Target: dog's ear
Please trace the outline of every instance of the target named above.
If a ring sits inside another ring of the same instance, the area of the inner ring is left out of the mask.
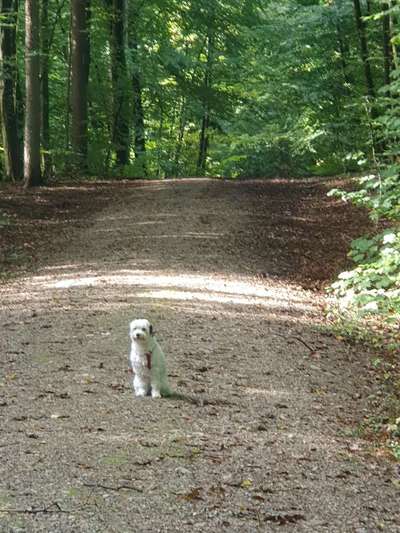
[[[135,328],[135,320],[134,320],[130,322],[129,327],[129,335],[132,339],[132,335]]]
[[[151,323],[149,326],[149,331],[150,335],[153,335],[153,327]]]

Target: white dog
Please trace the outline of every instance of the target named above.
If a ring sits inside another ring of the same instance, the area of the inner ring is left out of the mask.
[[[154,336],[152,326],[148,320],[144,319],[138,319],[130,322],[130,336],[131,340],[130,363],[130,369],[133,374],[133,385],[136,396],[145,396],[150,395],[154,398],[158,398],[171,395],[171,390],[168,383],[166,369],[165,356]]]

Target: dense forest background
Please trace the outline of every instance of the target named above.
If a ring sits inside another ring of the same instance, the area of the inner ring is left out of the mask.
[[[398,89],[398,46],[396,27],[400,13],[397,0],[195,0],[70,0],[1,0],[1,66],[0,94],[2,122],[1,175],[4,180],[22,180],[27,184],[37,184],[50,177],[74,174],[133,177],[211,176],[239,177],[325,175],[356,171],[395,161],[400,120],[395,94]]]

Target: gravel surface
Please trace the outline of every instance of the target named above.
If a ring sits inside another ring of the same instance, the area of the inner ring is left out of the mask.
[[[320,287],[343,260],[349,237],[342,208],[325,198],[325,187],[317,182],[226,182],[206,180],[171,181],[102,186],[109,199],[87,217],[56,224],[51,245],[42,247],[36,270],[0,284],[0,532],[182,532],[235,531],[355,532],[400,532],[400,473],[398,466],[378,454],[371,443],[359,437],[357,428],[368,411],[368,398],[376,386],[368,352],[345,344],[322,329],[324,300]],[[140,317],[150,318],[167,357],[169,379],[177,395],[170,399],[134,398],[127,371],[129,320]]]

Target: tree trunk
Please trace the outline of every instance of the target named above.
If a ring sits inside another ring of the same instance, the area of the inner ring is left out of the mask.
[[[41,26],[42,36],[42,54],[41,77],[42,107],[42,141],[43,153],[44,175],[46,179],[51,176],[52,168],[52,163],[50,151],[50,123],[49,100],[50,96],[49,91],[49,72],[50,50],[50,41],[49,14],[49,0],[42,0]]]
[[[178,135],[175,152],[174,161],[174,171],[177,176],[180,174],[180,159],[183,145],[186,123],[186,100],[185,96],[182,96],[181,101],[179,116],[179,124]]]
[[[140,76],[138,72],[132,74],[133,101],[134,107],[133,119],[135,135],[134,136],[134,145],[135,157],[139,158],[144,156],[146,152],[145,129],[144,120],[144,113],[142,101],[142,93]]]
[[[391,81],[391,73],[394,67],[393,56],[393,52],[391,42],[392,35],[391,32],[391,18],[389,12],[390,6],[389,2],[384,2],[382,5],[382,9],[384,13],[382,20],[383,44],[384,68],[384,81],[386,85],[389,85]]]
[[[198,174],[202,176],[206,174],[206,164],[209,142],[208,134],[209,120],[209,110],[207,105],[204,109],[204,113],[201,126],[200,134],[199,153],[197,169],[198,169]]]
[[[162,161],[163,145],[164,121],[164,105],[163,94],[161,93],[158,99],[159,108],[159,112],[158,131],[156,144],[157,148],[157,169],[156,174],[158,178],[162,178]]]
[[[133,102],[133,114],[134,136],[134,146],[135,158],[143,161],[143,169],[145,175],[146,173],[145,160],[144,160],[146,152],[145,130],[144,119],[144,113],[142,99],[142,92],[140,70],[138,54],[138,45],[135,28],[133,31],[130,45],[133,55],[132,82]]]
[[[25,0],[25,59],[26,93],[25,126],[24,151],[24,187],[35,186],[42,184],[40,161],[40,137],[41,115],[40,72],[40,36],[39,28],[40,24],[39,15],[39,2],[36,0]]]
[[[214,49],[214,37],[212,29],[210,29],[207,38],[207,56],[203,88],[203,115],[201,125],[199,144],[199,152],[197,168],[199,175],[203,176],[206,172],[206,165],[209,142],[208,130],[210,121],[210,94],[212,86],[212,73]]]
[[[351,81],[349,73],[348,65],[347,60],[349,49],[348,45],[343,35],[341,21],[337,14],[336,21],[336,32],[340,58],[340,62],[342,71],[343,79],[343,93],[347,95],[350,91]]]
[[[127,0],[109,0],[111,11],[112,20],[111,25],[111,41],[112,61],[111,68],[113,92],[113,143],[116,155],[116,166],[123,166],[129,164],[129,154],[130,138],[129,117],[128,80],[126,55],[127,15],[126,11],[127,5]]]
[[[88,165],[87,157],[88,153],[88,90],[90,59],[90,38],[89,34],[90,8],[90,0],[71,0],[72,14],[72,25],[71,34],[72,38],[71,61],[72,68],[71,91],[71,108],[72,112],[71,143],[73,154],[73,165],[77,171],[82,172],[87,171]]]
[[[65,119],[65,153],[68,154],[70,153],[71,141],[70,129],[71,117],[71,91],[72,69],[72,11],[70,14],[70,19],[68,35],[68,44],[64,48],[64,55],[67,65],[67,73],[66,96]]]
[[[353,0],[355,14],[355,18],[359,36],[360,46],[360,52],[361,58],[363,65],[366,84],[367,93],[370,98],[374,99],[376,94],[374,84],[370,63],[367,35],[366,32],[366,25],[364,21],[361,9],[360,0]]]
[[[17,124],[18,144],[18,151],[20,175],[21,179],[23,178],[24,168],[24,136],[25,114],[25,104],[24,100],[25,96],[24,92],[25,76],[20,71],[17,63],[16,76],[16,89],[15,100]],[[20,0],[14,0],[17,26],[17,37],[19,32],[19,27],[22,23],[23,28],[25,24],[25,20],[21,20],[20,11]]]
[[[399,15],[398,17],[399,9],[399,5],[398,0],[391,0],[390,4],[392,8],[395,7],[397,8],[396,14],[390,14],[389,21],[390,19],[390,26],[391,26],[390,30],[392,35],[398,34],[399,22]],[[392,41],[391,45],[392,47],[392,55],[394,64],[394,68],[397,69],[400,67],[399,57],[399,53],[400,45]]]
[[[7,179],[14,181],[20,178],[22,173],[19,142],[17,125],[18,125],[16,106],[16,87],[17,75],[16,52],[16,26],[17,20],[15,6],[13,0],[0,0],[1,18],[0,49],[1,75],[0,78],[0,111],[5,162],[5,171]]]

